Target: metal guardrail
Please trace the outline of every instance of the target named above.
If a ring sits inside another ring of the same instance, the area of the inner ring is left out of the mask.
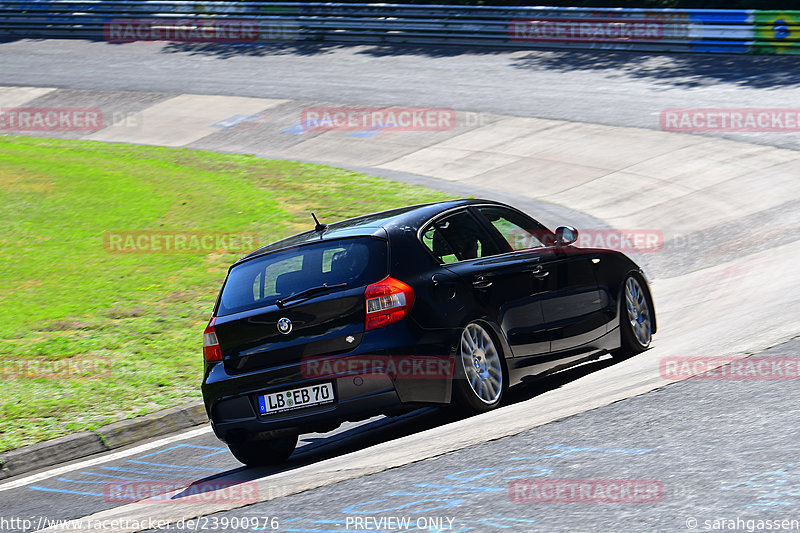
[[[318,41],[368,43],[449,44],[494,46],[630,50],[637,51],[683,51],[737,53],[797,53],[800,49],[800,11],[714,10],[460,6],[430,5],[238,2],[200,2],[153,0],[47,0],[41,1],[9,0],[0,2],[0,38],[71,38],[104,39],[120,42],[135,40],[185,40],[196,42]]]

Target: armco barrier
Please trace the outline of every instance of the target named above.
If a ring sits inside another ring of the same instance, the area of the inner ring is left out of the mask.
[[[759,11],[754,11],[754,23],[755,31],[753,47],[753,51],[757,53],[794,54],[800,53],[800,11]]]
[[[120,0],[55,0],[33,1],[0,1],[0,38],[71,38],[106,39],[124,42],[135,40],[184,40],[196,42],[313,41],[372,43],[453,44],[496,46],[661,51],[793,53],[797,51],[800,32],[800,11],[784,12],[745,10],[694,10],[658,9],[458,6],[430,5],[303,3],[146,1]],[[237,27],[231,38],[224,28]],[[116,39],[109,39],[111,28]],[[239,33],[242,24],[249,28]]]

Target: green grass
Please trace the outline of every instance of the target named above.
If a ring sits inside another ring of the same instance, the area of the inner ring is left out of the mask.
[[[228,265],[243,253],[109,253],[104,245],[104,233],[136,231],[256,233],[263,244],[312,227],[310,211],[326,222],[399,206],[443,199],[446,195],[421,188],[330,167],[203,151],[7,136],[0,137],[0,218],[4,225],[0,245],[0,451],[109,423],[200,398],[199,387],[202,372],[201,335]],[[71,363],[95,364],[83,373],[41,375],[49,366]]]

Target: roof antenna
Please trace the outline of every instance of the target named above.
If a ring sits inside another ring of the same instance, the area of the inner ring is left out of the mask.
[[[327,229],[327,224],[320,223],[314,213],[312,212],[311,214],[313,218],[316,225],[314,231],[317,232],[323,232]]]

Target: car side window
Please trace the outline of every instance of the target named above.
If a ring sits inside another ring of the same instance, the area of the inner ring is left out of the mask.
[[[442,264],[495,255],[499,253],[490,235],[481,226],[478,220],[467,211],[463,210],[442,218],[429,225],[422,233],[422,242]]]
[[[447,241],[444,239],[443,234],[435,225],[430,225],[422,234],[422,240],[425,245],[433,254],[440,263],[451,263],[459,261],[454,251]]]
[[[521,250],[548,246],[547,242],[551,240],[551,232],[531,219],[506,208],[485,206],[477,208],[498,231],[508,243],[512,250]]]

